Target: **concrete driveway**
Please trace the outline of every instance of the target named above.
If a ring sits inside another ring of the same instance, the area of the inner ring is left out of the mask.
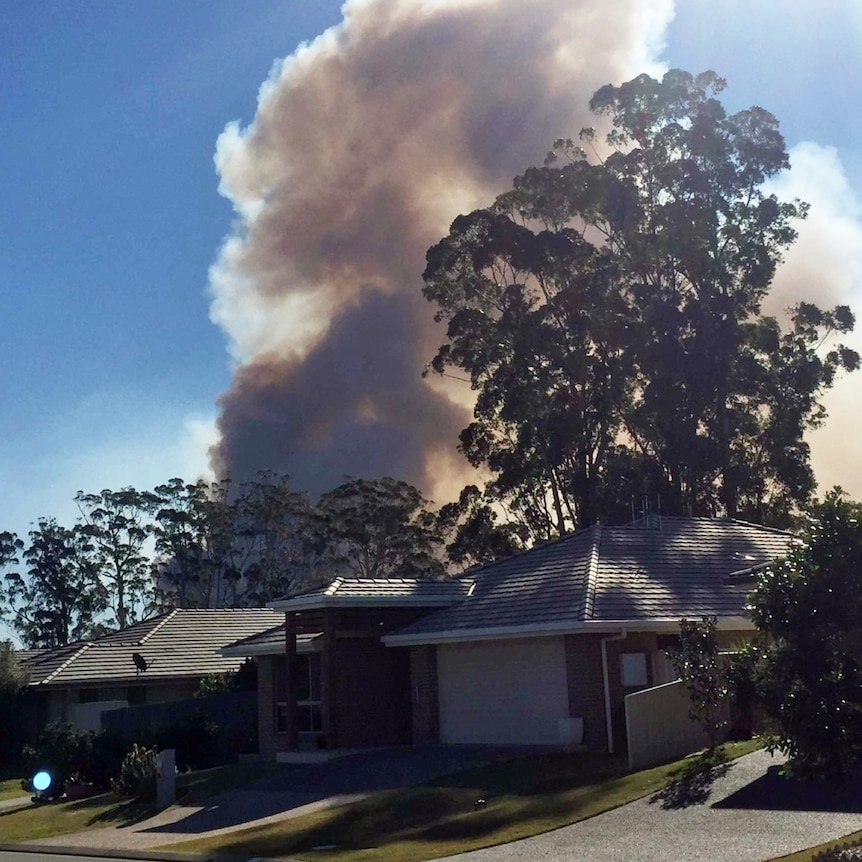
[[[454,862],[570,862],[577,860],[600,862],[756,862],[795,852],[862,828],[862,779],[839,789],[826,785],[796,783],[778,776],[781,761],[760,750],[727,765],[711,785],[689,788],[688,794],[667,794],[644,798],[588,820],[529,839],[448,858]]]
[[[381,749],[351,755],[321,763],[285,765],[277,775],[215,797],[204,806],[174,806],[145,821],[127,826],[113,826],[29,843],[41,846],[139,850],[210,835],[215,835],[289,818],[358,800],[372,792],[423,783],[438,776],[524,755],[529,750],[495,747],[460,746]]]

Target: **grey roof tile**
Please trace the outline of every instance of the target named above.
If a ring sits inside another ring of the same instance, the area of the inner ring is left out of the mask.
[[[216,651],[226,644],[271,628],[283,621],[283,614],[266,609],[181,609],[94,640],[52,650],[26,663],[31,685],[47,686],[92,685],[148,680],[196,678],[212,673],[235,670],[240,662],[237,658],[224,658]],[[139,653],[147,663],[147,671],[137,672],[132,653]]]
[[[287,604],[293,602],[304,605],[319,599],[321,602],[357,599],[368,600],[381,599],[428,601],[446,603],[462,599],[470,588],[470,582],[463,579],[427,580],[403,578],[361,578],[337,577],[327,585],[280,599],[272,603],[281,609],[289,610]]]
[[[271,655],[284,653],[286,649],[285,622],[281,624],[256,635],[240,639],[221,648],[223,655],[227,650],[232,656]],[[296,634],[297,651],[301,653],[315,650],[314,641],[322,636],[322,632]]]
[[[618,527],[596,526],[534,548],[504,560],[472,570],[464,578],[475,581],[475,586],[462,603],[431,614],[393,635],[419,635],[491,628],[502,626],[527,629],[539,624],[666,619],[707,615],[742,616],[750,582],[730,580],[730,575],[749,568],[760,566],[785,554],[794,538],[787,532],[731,519],[661,517],[649,529],[640,523]]]

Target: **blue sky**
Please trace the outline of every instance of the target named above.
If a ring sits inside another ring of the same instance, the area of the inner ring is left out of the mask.
[[[231,120],[246,126],[254,118],[258,91],[276,61],[341,20],[340,3],[261,0],[148,0],[138,3],[115,0],[8,0],[0,5],[0,190],[0,489],[0,527],[23,532],[40,515],[74,518],[73,493],[134,484],[146,488],[177,474],[190,478],[203,467],[217,398],[231,383],[231,364],[225,335],[209,320],[208,271],[236,217],[229,201],[219,195],[213,156],[219,134]],[[658,61],[697,72],[712,67],[731,82],[725,101],[732,109],[760,103],[779,117],[789,146],[815,141],[814,161],[829,153],[841,224],[853,237],[859,213],[856,192],[862,180],[862,150],[856,94],[862,75],[862,4],[838,0],[824,4],[786,0],[680,0]],[[849,278],[858,270],[854,259],[845,266]]]

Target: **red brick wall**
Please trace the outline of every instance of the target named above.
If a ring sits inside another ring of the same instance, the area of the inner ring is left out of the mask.
[[[416,745],[431,745],[439,743],[439,711],[437,669],[437,648],[433,644],[409,647],[410,661],[410,673],[412,708],[412,742]]]
[[[259,752],[261,756],[267,759],[273,759],[277,750],[274,723],[274,681],[273,666],[275,656],[258,656],[257,661],[258,691],[258,734]]]
[[[606,749],[607,745],[603,675],[601,653],[601,634],[577,634],[565,636],[565,646],[570,716],[575,717],[582,717],[584,721],[584,744],[589,748],[599,750]]]
[[[348,748],[369,746],[410,744],[411,738],[411,719],[409,657],[407,650],[385,647],[376,634],[363,637],[335,637],[335,665],[333,719],[335,726],[335,746]]]

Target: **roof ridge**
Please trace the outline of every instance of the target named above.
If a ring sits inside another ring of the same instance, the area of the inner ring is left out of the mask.
[[[44,678],[39,684],[49,683],[53,679],[79,656],[89,648],[90,644],[86,642],[82,642],[80,649],[74,651],[70,657],[59,666],[51,673]]]
[[[584,618],[585,620],[593,618],[601,547],[602,535],[602,524],[597,522],[592,529],[592,541],[590,551],[590,556],[587,571],[587,585],[585,601]]]
[[[795,537],[796,533],[776,527],[752,522],[737,518],[726,517],[723,519],[734,523],[749,527],[753,527],[762,530],[786,536]]]
[[[166,624],[171,619],[179,612],[179,609],[174,609],[165,615],[164,619],[152,628],[146,635],[136,642],[139,645],[143,644]]]
[[[341,576],[338,576],[324,589],[323,594],[326,596],[331,596],[335,594],[345,582],[345,578]]]
[[[476,565],[453,577],[452,579],[462,580],[466,578],[473,578],[484,570],[492,568],[524,555],[530,553],[582,537],[591,531],[592,527],[573,530],[565,534],[519,550],[503,558]]]

